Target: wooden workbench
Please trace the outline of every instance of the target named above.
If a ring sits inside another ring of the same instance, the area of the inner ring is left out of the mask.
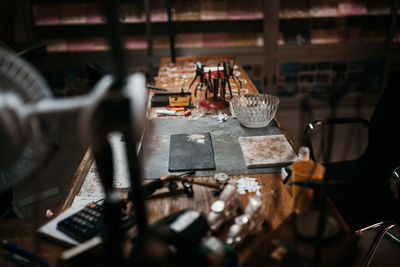
[[[215,66],[222,61],[229,61],[235,64],[234,72],[241,81],[243,85],[242,94],[256,94],[259,92],[249,77],[235,57],[217,56],[211,57],[193,57],[177,58],[175,64],[171,63],[170,58],[163,58],[160,63],[158,75],[155,79],[155,86],[165,88],[171,91],[180,91],[181,88],[187,89],[194,77],[195,73],[195,68],[194,63],[204,64],[207,66]],[[292,211],[292,199],[289,186],[283,185],[280,172],[267,174],[247,175],[245,176],[256,178],[264,196],[265,206],[265,217],[268,222],[271,229],[275,229]],[[211,189],[206,188],[194,185],[194,189],[195,195],[193,199],[188,198],[182,195],[165,199],[153,200],[147,201],[147,210],[150,224],[151,223],[173,212],[188,208],[199,210],[205,214],[209,213],[209,207],[216,198],[214,197]],[[197,106],[193,111],[193,116],[197,116],[202,113],[206,113],[210,116],[223,112],[230,115],[229,108],[222,110],[206,110],[198,106],[199,101],[204,98],[204,91],[198,91],[195,98],[194,93],[197,81],[191,86],[192,98],[192,105]],[[248,199],[255,193],[249,193],[241,195],[242,207],[246,207]],[[240,256],[243,260],[250,252],[250,245],[241,250]],[[238,89],[234,83],[231,83],[233,95],[237,95]],[[155,112],[156,108],[152,108],[150,114],[151,119],[157,118]],[[195,179],[213,181],[213,177],[202,177]],[[231,179],[238,179],[242,177],[241,175],[230,176]],[[278,126],[281,128],[281,132],[285,134],[278,121],[276,121]],[[230,97],[227,93],[226,97],[229,101]]]
[[[234,60],[237,67],[235,71],[237,75],[243,83],[244,93],[258,93],[258,91],[240,64],[234,57],[192,57],[188,58],[178,58],[175,64],[171,63],[169,58],[162,58],[159,71],[155,85],[159,87],[180,89],[182,87],[187,88],[194,76],[194,62],[200,62],[209,66],[215,66],[219,61]],[[282,222],[286,218],[292,213],[292,198],[289,186],[283,184],[281,174],[279,173],[271,173],[269,174],[251,174],[246,177],[255,177],[261,187],[260,192],[263,193],[265,208],[264,212],[265,218],[269,225],[269,230],[276,229]],[[16,243],[48,259],[51,265],[55,265],[62,251],[66,249],[62,246],[39,237],[35,236],[35,242],[33,239],[34,231],[45,222],[22,222],[16,220],[1,224],[0,232],[0,236]],[[149,224],[173,212],[188,208],[196,209],[206,214],[209,210],[210,204],[216,199],[211,189],[206,188],[194,185],[194,198],[190,199],[182,195],[173,197],[147,201],[147,211]],[[61,212],[71,205],[75,196],[80,192],[82,186],[93,163],[94,158],[90,149],[89,149],[76,172],[71,183],[71,187],[67,191],[57,213]],[[242,262],[251,252],[251,247],[255,247],[259,241],[256,237],[251,245],[242,246],[239,251],[239,258]],[[247,201],[255,193],[247,193],[240,196],[243,208],[247,205]],[[198,94],[193,100],[194,105],[198,106],[197,103],[202,98],[202,94]],[[194,115],[205,111],[199,108],[195,108]],[[212,180],[214,177],[203,177],[195,179],[208,180]],[[154,111],[152,108],[150,118],[156,118]],[[230,179],[239,179],[242,175],[234,175]],[[118,189],[122,194],[126,193],[129,189]],[[208,113],[215,114],[220,111],[209,110]],[[0,265],[2,266],[4,259],[0,259]],[[229,108],[223,111],[229,114]],[[234,83],[231,87],[235,88]],[[24,230],[20,231],[21,226]],[[284,133],[283,129],[280,130]]]
[[[155,78],[157,87],[166,88],[175,88],[177,92],[181,87],[187,89],[194,76],[195,72],[194,63],[204,64],[207,66],[215,66],[222,61],[235,63],[235,67],[234,71],[237,76],[242,82],[243,88],[241,93],[254,94],[259,92],[239,62],[233,56],[213,56],[211,57],[178,57],[175,64],[171,63],[170,58],[162,58],[157,77]],[[272,226],[275,227],[292,211],[292,200],[291,195],[287,187],[282,184],[281,173],[274,173],[272,174],[263,174],[245,175],[256,178],[262,187],[261,191],[266,193],[266,202],[276,205],[266,205],[266,215]],[[150,222],[153,214],[161,214],[165,215],[169,212],[178,210],[184,207],[191,208],[202,208],[204,212],[208,212],[209,206],[215,198],[207,194],[207,196],[195,196],[194,200],[182,201],[172,201],[168,212],[162,205],[157,205],[157,200],[153,200],[154,204],[150,202],[148,206]],[[198,102],[204,98],[204,91],[198,91],[196,98],[193,93],[196,85],[196,81],[191,88],[192,96],[192,104],[197,107],[194,109],[195,115],[205,111],[204,109],[198,107]],[[229,108],[222,110],[206,110],[207,113],[216,114],[220,112],[224,112],[230,114]],[[247,199],[255,193],[249,193],[242,196],[243,205],[247,205]],[[233,95],[237,95],[237,86],[233,83],[231,83]],[[151,108],[151,117],[155,118],[158,116],[154,113],[155,108]],[[240,175],[230,176],[231,179],[237,179],[241,177]],[[204,180],[213,180],[213,177],[203,177]],[[201,188],[203,191],[208,193],[208,189]],[[229,100],[228,93],[226,98]],[[284,130],[280,127],[283,134]],[[199,186],[195,186],[195,190]],[[278,202],[274,199],[279,199]]]

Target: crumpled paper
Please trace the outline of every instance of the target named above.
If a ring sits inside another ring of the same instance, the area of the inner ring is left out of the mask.
[[[223,113],[219,113],[217,117],[217,120],[220,122],[225,122],[228,118],[229,116],[227,114]]]
[[[259,192],[259,189],[261,189],[261,187],[258,183],[257,178],[243,177],[236,181],[237,185],[237,190],[239,194],[245,194],[247,190],[247,192]]]

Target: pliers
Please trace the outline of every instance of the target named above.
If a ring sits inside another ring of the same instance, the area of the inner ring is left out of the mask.
[[[190,84],[188,90],[189,92],[190,90],[190,89],[193,84],[197,79],[199,76],[200,88],[201,91],[204,83],[204,66],[206,65],[200,65],[196,64],[196,74],[194,78]],[[194,92],[195,97],[196,96],[198,87],[197,85]]]
[[[236,86],[238,89],[238,93],[240,96],[240,92],[242,88],[242,84],[240,80],[234,73],[234,67],[235,63],[233,60],[232,66],[229,62],[228,65],[229,77],[232,77],[232,79],[236,85]]]

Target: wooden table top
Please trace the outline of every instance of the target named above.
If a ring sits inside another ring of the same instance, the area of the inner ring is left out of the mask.
[[[235,61],[237,74],[243,83],[243,88],[247,89],[246,93],[259,93],[238,61],[233,57],[225,57],[201,57],[177,58],[176,64],[170,63],[170,58],[162,58],[160,65],[160,69],[155,85],[160,87],[169,88],[178,88],[182,87],[187,88],[194,76],[193,62],[200,62],[209,66],[215,66],[219,61],[230,60]],[[249,174],[244,176],[256,178],[261,187],[260,192],[263,193],[265,208],[264,212],[266,220],[272,229],[276,229],[282,222],[286,218],[292,213],[292,199],[290,187],[282,183],[282,178],[280,173],[272,173],[268,174]],[[15,220],[9,220],[0,222],[0,236],[21,245],[27,249],[33,251],[46,258],[52,266],[55,266],[61,252],[67,248],[39,237],[35,243],[33,240],[35,230],[45,222],[35,222]],[[148,222],[151,223],[158,219],[171,213],[186,208],[192,208],[208,214],[211,203],[217,198],[214,197],[211,189],[194,185],[194,198],[190,199],[183,195],[160,199],[147,201]],[[64,200],[60,205],[59,212],[63,210],[72,204],[73,198],[79,191],[93,161],[93,156],[90,149],[86,154],[73,179],[71,185],[71,189],[66,192]],[[239,256],[240,260],[244,260],[250,252],[253,245],[242,247],[239,251]],[[240,196],[244,208],[247,204],[248,200],[254,193],[247,193]],[[200,93],[198,97],[193,99],[195,104],[203,97]],[[195,179],[208,180],[212,180],[214,177],[203,177]],[[243,176],[237,175],[229,177],[232,179],[238,179]],[[0,266],[4,266],[4,259],[0,258]],[[154,109],[152,109],[151,117],[155,119]],[[219,111],[212,111],[214,114]]]
[[[170,58],[162,58],[155,84],[158,87],[170,89],[175,87],[177,92],[183,87],[186,91],[195,75],[195,63],[205,64],[207,68],[215,66],[221,62],[235,62],[235,73],[242,82],[243,86],[242,93],[255,94],[259,92],[241,65],[234,56],[202,56],[200,57],[177,57],[175,65]],[[262,188],[260,192],[265,193],[267,204],[265,208],[265,214],[267,219],[273,228],[278,226],[282,220],[288,216],[292,210],[292,198],[289,186],[283,185],[281,173],[270,173],[268,174],[260,174],[244,175],[247,177],[257,178],[258,182]],[[181,199],[186,201],[171,201],[168,209],[164,209],[163,205],[157,205],[162,200],[152,200],[148,206],[150,221],[151,222],[154,214],[161,214],[164,216],[171,212],[177,211],[184,208],[200,208],[203,212],[208,213],[210,205],[215,198],[209,195],[209,189],[204,189],[199,197],[195,195],[194,199],[186,199],[183,196],[179,197],[174,197],[174,199]],[[193,93],[195,88],[196,81],[191,88],[192,96],[192,102],[198,110],[198,102],[205,97],[203,91],[195,97]],[[248,193],[241,196],[243,206],[247,205],[247,200],[255,193]],[[225,112],[230,114],[229,109],[223,110],[206,110],[212,113]],[[232,82],[233,95],[237,95],[236,85]],[[237,179],[241,177],[240,175],[229,176],[232,179]],[[154,110],[160,108],[152,108],[152,118],[155,118]],[[203,177],[204,180],[213,180],[213,177]],[[199,186],[195,185],[195,189],[201,190]],[[279,127],[284,134],[284,131],[279,125],[277,121]],[[228,94],[226,99],[230,100]]]
[[[1,240],[7,240],[47,260],[50,266],[56,266],[62,252],[66,250],[66,247],[54,242],[41,237],[36,234],[36,229],[45,224],[48,220],[35,220],[8,219],[0,221],[0,236]],[[7,260],[1,256],[0,259],[0,266],[22,266]],[[4,247],[0,245],[0,254],[4,252]]]

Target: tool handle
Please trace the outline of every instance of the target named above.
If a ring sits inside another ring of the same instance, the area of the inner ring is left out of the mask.
[[[147,84],[148,85],[146,85],[148,89],[156,91],[168,91],[168,89],[162,88]]]
[[[158,178],[151,182],[143,185],[142,188],[142,190],[144,197],[148,196],[155,192],[156,190],[161,188],[163,187],[163,183],[160,178]]]
[[[184,189],[176,189],[178,190],[164,192],[151,195],[147,196],[147,198],[145,199],[150,200],[157,199],[167,197],[174,196],[186,193]]]
[[[180,180],[186,182],[202,186],[210,187],[213,188],[218,189],[222,186],[220,184],[211,182],[203,181],[199,181],[192,178],[181,177]]]

